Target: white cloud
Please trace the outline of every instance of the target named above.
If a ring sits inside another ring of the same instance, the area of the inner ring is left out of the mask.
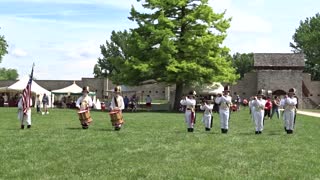
[[[234,6],[232,0],[210,0],[209,3],[212,6],[215,11],[220,12],[224,12],[226,9],[226,17],[232,17],[230,31],[236,32],[255,33],[268,33],[272,32],[272,24],[264,19],[264,18],[250,13],[245,11]],[[248,1],[248,4],[253,4],[257,5],[265,2],[263,1],[265,0],[257,0],[253,1]]]
[[[19,48],[15,48],[13,49],[8,53],[11,55],[15,57],[21,58],[19,57],[24,57],[28,56],[28,53],[24,50]]]

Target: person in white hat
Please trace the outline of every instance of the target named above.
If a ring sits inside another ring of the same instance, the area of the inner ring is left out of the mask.
[[[112,98],[110,107],[111,111],[113,111],[119,113],[119,117],[116,121],[112,121],[112,125],[113,125],[116,131],[119,131],[121,128],[124,122],[122,115],[122,110],[125,109],[125,104],[122,96],[121,95],[121,88],[120,86],[116,86],[114,89],[114,93],[115,93],[114,97]]]
[[[263,97],[265,93],[265,91],[263,89],[258,91],[257,96],[252,103],[252,106],[254,106],[253,115],[254,120],[255,124],[255,134],[262,134],[263,129],[264,125],[264,117],[266,101]]]
[[[225,133],[224,134],[228,133],[229,126],[230,112],[230,108],[232,104],[232,98],[229,94],[230,92],[230,88],[229,86],[225,86],[224,88],[223,95],[220,94],[215,100],[215,101],[218,105],[219,103],[220,126],[221,124],[221,133]]]
[[[294,123],[296,108],[297,103],[297,99],[298,98],[294,97],[296,91],[294,88],[290,88],[288,92],[288,94],[281,102],[281,106],[284,107],[284,112],[283,116],[285,125],[285,130],[287,133],[288,134],[292,134],[294,129]]]
[[[83,87],[82,96],[78,98],[77,103],[76,101],[76,106],[79,110],[78,115],[79,115],[79,119],[81,123],[83,129],[88,129],[90,124],[92,121],[92,119],[90,113],[90,107],[94,106],[91,98],[89,95],[89,87],[87,86],[85,87]]]
[[[181,101],[180,102],[181,105],[186,106],[185,111],[185,121],[187,125],[188,128],[187,129],[188,132],[193,132],[194,130],[194,124],[196,123],[196,119],[195,108],[196,102],[195,98],[196,92],[192,90],[193,91],[190,91],[188,96],[183,97]]]

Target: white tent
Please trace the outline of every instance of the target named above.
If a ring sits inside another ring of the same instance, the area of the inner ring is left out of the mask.
[[[0,91],[3,92],[22,92],[26,87],[29,80],[29,77],[27,76],[25,76],[20,79],[20,80],[13,84],[7,87],[4,87],[0,88]],[[39,93],[40,97],[40,101],[45,93],[49,98],[49,107],[51,104],[51,100],[50,95],[51,97],[51,92],[47,90],[39,85],[34,81],[32,81],[31,90],[34,93],[38,95]],[[35,104],[35,102],[32,103]]]
[[[53,90],[52,93],[57,94],[81,94],[82,92],[82,88],[80,87],[74,82],[73,84],[64,88],[56,90]]]

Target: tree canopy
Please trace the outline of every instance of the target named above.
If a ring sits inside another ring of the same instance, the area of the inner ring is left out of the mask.
[[[294,52],[297,53],[304,53],[305,55],[306,61],[305,72],[311,73],[313,81],[314,80],[320,80],[320,25],[320,15],[318,12],[315,16],[308,18],[307,17],[304,21],[300,21],[300,25],[296,30],[293,36],[293,43],[290,43],[290,47],[292,47]]]
[[[232,62],[233,66],[236,70],[236,73],[240,75],[240,78],[243,78],[246,73],[253,71],[254,58],[253,53],[236,53],[232,55]]]
[[[129,19],[137,23],[138,27],[133,29],[129,32],[113,32],[111,38],[111,42],[107,41],[105,46],[101,46],[101,51],[104,58],[98,59],[98,65],[103,69],[109,69],[110,73],[110,78],[119,83],[131,85],[136,85],[140,82],[146,80],[153,79],[159,82],[163,82],[176,85],[175,104],[177,108],[184,88],[195,82],[201,83],[224,82],[233,82],[239,77],[232,66],[232,62],[227,60],[227,56],[229,49],[222,44],[227,35],[226,30],[229,28],[231,19],[224,18],[224,13],[215,13],[212,8],[208,5],[208,0],[146,0],[142,7],[149,9],[148,13],[141,13],[132,7]]]

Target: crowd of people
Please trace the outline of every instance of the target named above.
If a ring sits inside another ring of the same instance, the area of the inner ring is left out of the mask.
[[[264,121],[267,119],[272,119],[275,113],[280,120],[280,107],[284,108],[283,116],[284,124],[284,128],[288,135],[293,133],[296,116],[296,111],[298,107],[298,100],[295,94],[295,89],[293,88],[289,89],[288,93],[281,100],[278,96],[274,96],[273,100],[271,100],[271,97],[266,94],[265,90],[259,90],[256,96],[251,97],[249,101],[245,99],[242,102],[239,96],[237,96],[235,101],[232,101],[230,94],[229,86],[225,86],[222,94],[218,94],[216,97],[206,98],[202,99],[202,102],[200,108],[204,113],[202,119],[205,127],[205,131],[210,131],[212,127],[212,123],[213,119],[212,113],[215,112],[219,113],[221,132],[225,134],[228,133],[229,127],[229,123],[231,111],[236,111],[240,110],[240,105],[249,106],[252,119],[254,123],[255,130],[255,134],[262,134],[264,127]],[[188,96],[183,97],[180,102],[183,108],[182,108],[185,113],[185,121],[187,125],[187,132],[194,132],[194,126],[196,122],[196,91],[191,91]],[[236,104],[236,106],[232,105]]]

